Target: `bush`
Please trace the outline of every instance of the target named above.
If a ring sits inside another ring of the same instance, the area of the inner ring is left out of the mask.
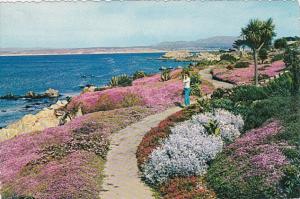
[[[121,74],[123,75],[117,76],[112,77],[109,83],[109,86],[115,87],[118,86],[128,86],[132,85],[132,78],[125,74]]]
[[[219,62],[216,60],[208,60],[205,59],[198,61],[195,66],[195,67],[199,68],[203,68],[204,66],[208,66],[217,64]]]
[[[278,54],[274,56],[273,56],[271,60],[273,62],[277,61],[282,60],[284,59],[284,55],[282,54]]]
[[[246,102],[264,99],[267,98],[267,94],[263,88],[264,87],[259,87],[252,85],[246,85],[244,86],[239,86],[232,89],[232,92],[230,96],[229,97],[233,102],[237,102],[241,101]]]
[[[147,76],[145,72],[143,71],[136,71],[133,75],[133,80],[134,80],[145,77]]]
[[[249,67],[250,63],[251,62],[242,61],[244,62],[238,62],[235,64],[235,68],[245,68]]]
[[[161,76],[161,80],[163,81],[167,81],[171,79],[171,70],[169,69],[164,69],[163,71],[162,69]]]
[[[200,97],[201,95],[201,90],[199,86],[201,83],[201,76],[197,73],[193,73],[190,78],[191,82],[190,81],[191,87],[191,95],[192,95]]]
[[[198,86],[200,85],[194,84],[192,85],[191,86],[191,93],[190,94],[194,96],[201,97],[202,96],[200,87]]]
[[[244,116],[245,122],[245,127],[243,128],[247,129],[245,130],[255,128],[261,126],[264,122],[278,114],[280,110],[287,106],[286,99],[281,97],[274,97],[270,98],[258,101],[250,105],[248,110],[247,115]]]
[[[261,60],[261,61],[263,65],[264,61],[268,58],[268,53],[267,49],[263,48],[262,49],[261,48],[258,54],[258,55]]]
[[[284,38],[279,38],[281,39],[276,39],[274,43],[274,47],[277,49],[284,49],[287,45],[287,40]]]
[[[220,57],[221,60],[228,61],[232,63],[237,61],[237,60],[233,55],[229,54],[222,54]]]
[[[240,135],[239,131],[242,127],[243,123],[242,117],[233,115],[227,111],[221,110],[216,110],[214,114],[210,113],[200,114],[192,116],[192,119],[178,124],[171,129],[172,134],[164,141],[162,146],[151,153],[149,160],[145,165],[143,175],[146,181],[147,182],[153,185],[162,183],[173,177],[186,176],[203,175],[208,167],[207,163],[215,157],[217,153],[221,151],[223,146],[223,142],[222,140],[231,142]],[[207,134],[204,127],[210,120],[216,120],[219,124],[219,128],[221,133],[221,137]]]

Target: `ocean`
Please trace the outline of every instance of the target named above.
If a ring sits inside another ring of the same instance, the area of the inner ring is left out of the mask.
[[[44,93],[48,88],[52,88],[58,90],[62,95],[61,99],[80,93],[82,86],[89,84],[93,84],[97,86],[102,86],[107,84],[112,76],[123,74],[131,75],[138,70],[142,70],[148,73],[158,73],[160,67],[171,67],[184,66],[185,63],[176,62],[171,60],[160,60],[162,53],[134,53],[130,54],[109,54],[87,55],[52,55],[30,56],[0,56],[0,97],[9,93],[16,95],[24,95],[29,91],[33,91],[37,93]],[[17,120],[29,113],[33,114],[46,107],[56,102],[55,100],[45,99],[30,99],[6,100],[0,99],[0,127],[4,127],[8,124]]]

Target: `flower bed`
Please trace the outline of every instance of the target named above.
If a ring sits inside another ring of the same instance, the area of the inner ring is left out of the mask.
[[[254,76],[254,66],[253,64],[246,68],[234,68],[233,70],[229,70],[222,68],[215,69],[213,70],[213,74],[214,78],[218,79],[235,84],[239,85],[242,84],[248,84],[252,82],[253,82]],[[266,67],[268,65],[260,65],[258,66],[259,74],[264,75],[271,77],[275,76],[281,72],[285,67],[285,65],[283,61],[274,61],[270,66]]]
[[[205,186],[205,182],[196,176],[202,175],[206,172],[207,166],[207,162],[213,159],[217,153],[221,151],[223,146],[222,139],[231,142],[239,136],[239,131],[243,126],[243,121],[241,117],[233,115],[227,111],[221,110],[216,110],[215,114],[209,113],[191,115],[192,110],[184,110],[176,113],[160,123],[158,126],[150,130],[145,136],[139,146],[137,152],[138,166],[142,171],[145,181],[155,187],[164,198],[193,198],[197,197],[204,198],[216,198],[215,194]],[[221,135],[220,137],[213,135],[208,135],[203,126],[213,119],[218,121]]]
[[[242,137],[236,140],[236,142],[228,146],[224,151],[213,163],[208,171],[207,180],[214,190],[218,193],[218,197],[223,198],[277,198],[282,196],[279,187],[279,183],[283,176],[283,169],[289,163],[282,152],[282,149],[286,147],[286,143],[276,143],[271,141],[273,137],[279,133],[282,128],[278,121],[274,121],[266,124],[259,128],[251,130]]]
[[[128,107],[136,105],[142,105],[156,109],[161,110],[172,105],[176,102],[182,101],[182,89],[183,89],[181,80],[179,80],[178,75],[180,72],[180,70],[174,70],[171,75],[173,79],[163,82],[160,79],[159,73],[150,77],[141,78],[134,81],[132,86],[124,87],[117,87],[101,91],[84,93],[78,96],[74,97],[68,106],[68,109],[75,109],[80,106],[84,113],[88,113],[98,111],[106,110],[110,110],[123,107]]]
[[[162,183],[171,178],[181,176],[197,176],[205,174],[208,166],[207,163],[215,157],[222,149],[223,145],[223,141],[232,141],[240,135],[239,131],[243,125],[242,117],[233,115],[227,111],[223,110],[216,110],[214,114],[210,113],[199,114],[192,116],[192,119],[179,123],[170,129],[171,133],[168,138],[164,140],[162,145],[151,153],[150,157],[143,167],[143,174],[146,181],[147,182],[153,185]],[[217,121],[221,136],[208,133],[204,126],[213,120]]]
[[[107,137],[112,133],[120,130],[128,125],[141,119],[153,112],[144,107],[132,107],[127,108],[101,112],[91,113],[75,119],[63,126],[46,129],[41,132],[36,132],[19,136],[1,143],[0,148],[0,164],[2,188],[1,193],[5,196],[10,196],[14,193],[21,195],[29,195],[39,198],[95,198],[100,190],[101,181],[102,175],[101,171],[108,148],[109,143]]]

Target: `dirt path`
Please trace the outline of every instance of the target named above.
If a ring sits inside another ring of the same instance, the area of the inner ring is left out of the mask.
[[[208,81],[212,83],[213,84],[215,88],[231,88],[235,85],[226,82],[218,81],[213,79],[211,74],[210,73],[211,68],[208,68],[204,69],[200,71],[199,72],[199,73],[203,79]]]
[[[128,127],[113,135],[111,139],[111,149],[108,153],[107,157],[107,161],[104,170],[105,178],[103,184],[103,189],[101,193],[100,192],[100,197],[104,199],[144,199],[153,198],[151,190],[142,182],[141,182],[137,165],[136,155],[135,155],[137,148],[143,137],[151,128],[157,126],[159,122],[167,117],[172,114],[180,110],[180,107],[173,107],[161,113],[149,116],[145,118],[139,122],[129,126]]]

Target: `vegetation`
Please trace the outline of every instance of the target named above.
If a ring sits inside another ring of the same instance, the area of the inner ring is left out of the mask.
[[[267,49],[263,48],[259,50],[258,57],[260,58],[262,65],[267,58],[268,60],[268,53]]]
[[[298,48],[288,47],[286,50],[284,57],[284,61],[287,67],[290,71],[292,75],[292,82],[293,82],[291,91],[293,95],[297,95],[299,93],[300,83],[300,52]]]
[[[232,63],[236,62],[237,60],[233,55],[229,54],[225,53],[227,54],[222,54],[220,57],[221,60],[228,61]]]
[[[281,39],[276,39],[274,42],[274,47],[277,49],[285,49],[287,46],[287,40],[284,38],[279,38]]]
[[[246,44],[244,40],[240,39],[239,39],[235,41],[234,42],[232,47],[237,50],[238,50],[239,53],[240,51],[240,59],[241,59],[243,55],[242,50],[243,52],[246,46]]]
[[[273,37],[276,36],[275,31],[274,33],[275,26],[272,19],[271,18],[265,21],[261,21],[257,19],[250,20],[249,24],[244,28],[242,28],[242,36],[244,39],[246,45],[252,50],[255,69],[255,85],[258,85],[258,70],[257,63],[258,53],[264,46],[264,48],[268,48],[271,44]]]
[[[143,71],[136,71],[133,75],[133,80],[134,80],[145,77],[148,75]]]
[[[250,63],[251,62],[243,61],[241,62],[237,62],[234,67],[237,68],[245,68],[249,67]]]
[[[284,55],[282,54],[277,54],[273,56],[271,60],[273,62],[277,61],[282,60],[284,59]]]
[[[132,78],[125,74],[123,74],[121,75],[112,77],[109,83],[109,86],[113,87],[120,86],[128,86],[132,85]]]
[[[163,71],[162,69],[161,76],[161,80],[163,81],[167,81],[171,79],[171,70],[169,69],[164,69]]]
[[[199,74],[197,73],[192,73],[191,78],[190,76],[191,82],[190,81],[191,87],[191,95],[197,96],[200,97],[201,95],[200,85],[201,83],[201,78]]]

